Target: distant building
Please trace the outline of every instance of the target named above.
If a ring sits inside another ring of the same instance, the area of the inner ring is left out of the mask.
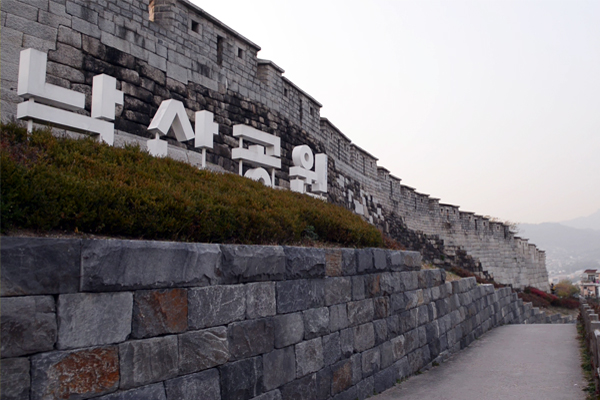
[[[579,286],[580,286],[581,295],[586,298],[599,298],[600,290],[599,291],[600,281],[600,273],[595,269],[589,269],[585,270],[582,276],[582,279]]]

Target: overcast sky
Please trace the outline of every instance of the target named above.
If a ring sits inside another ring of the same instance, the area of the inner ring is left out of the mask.
[[[285,70],[285,76],[322,103],[321,116],[329,119],[355,143],[380,159],[378,165],[387,168],[405,184],[448,203],[459,205],[461,209],[516,222],[531,223],[560,221],[591,214],[600,208],[600,1],[560,0],[520,1],[409,1],[373,0],[369,1],[193,0],[197,5],[261,47],[259,58],[270,59]]]

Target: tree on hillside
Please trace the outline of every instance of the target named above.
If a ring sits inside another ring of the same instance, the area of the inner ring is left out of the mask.
[[[570,281],[568,280],[561,280],[560,282],[555,285],[555,294],[561,298],[567,298],[579,293],[579,288]]]

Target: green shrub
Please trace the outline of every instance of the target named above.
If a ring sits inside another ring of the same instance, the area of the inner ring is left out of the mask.
[[[315,239],[325,243],[359,247],[382,247],[382,235],[376,228],[344,208],[286,190],[273,190],[261,184],[233,174],[219,174],[197,169],[185,163],[153,157],[136,147],[115,148],[89,139],[77,140],[53,137],[49,130],[38,130],[28,135],[25,129],[14,124],[1,125],[1,194],[0,207],[2,232],[17,228],[45,231],[56,230],[148,239],[251,244],[296,244]]]

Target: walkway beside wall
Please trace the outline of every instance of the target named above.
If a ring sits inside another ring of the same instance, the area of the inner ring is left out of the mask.
[[[465,350],[453,356],[445,363],[421,375],[415,376],[373,398],[377,400],[446,399],[512,399],[586,399],[582,389],[586,384],[581,371],[576,326],[572,324],[563,325],[509,325],[500,327],[487,333]]]

